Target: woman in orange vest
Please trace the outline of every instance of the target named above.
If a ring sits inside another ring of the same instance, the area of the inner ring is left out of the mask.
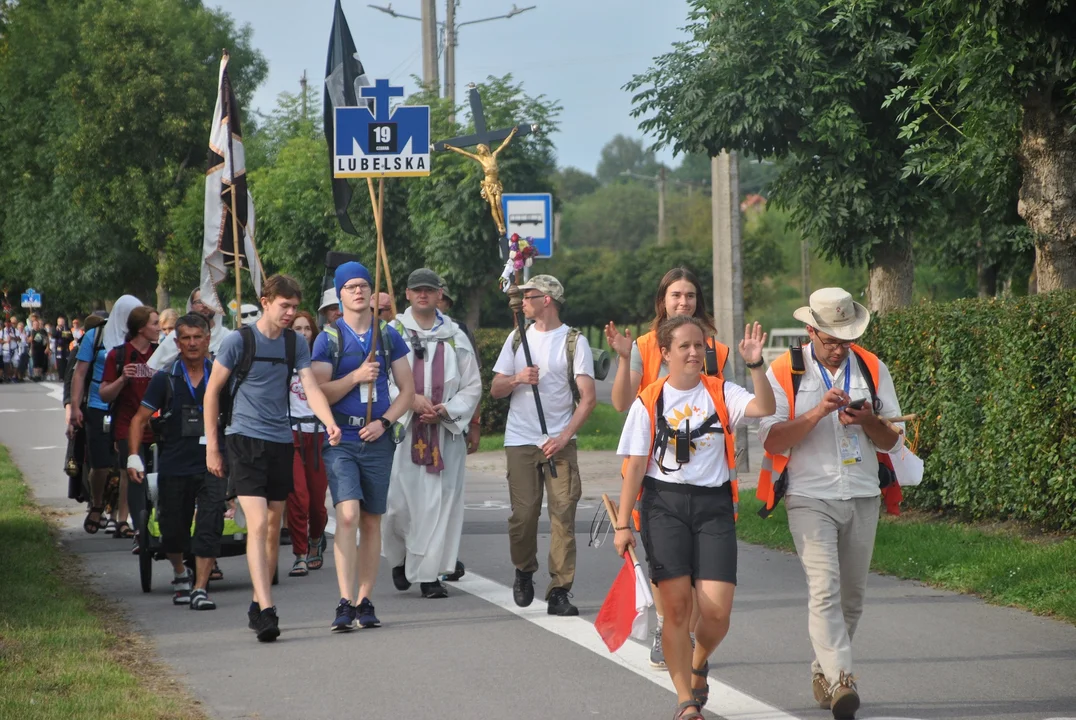
[[[775,413],[775,399],[766,377],[762,351],[766,337],[758,324],[746,328],[739,350],[751,372],[758,396],[720,378],[704,375],[707,327],[693,316],[677,316],[662,323],[657,332],[658,345],[669,375],[645,388],[631,406],[620,440],[618,455],[628,458],[613,541],[621,557],[635,542],[631,520],[632,504],[643,487],[641,510],[643,539],[651,580],[656,583],[665,609],[665,660],[680,703],[673,720],[699,719],[708,696],[708,659],[728,632],[736,579],[735,504],[736,500],[734,427],[745,417],[765,417]],[[693,585],[698,598],[699,620],[691,627]],[[695,643],[693,651],[690,631],[694,629]]]
[[[615,410],[625,412],[641,391],[669,372],[659,349],[656,329],[669,317],[692,316],[700,320],[704,327],[708,345],[714,349],[716,358],[716,377],[723,377],[723,369],[729,354],[729,347],[713,339],[714,321],[707,311],[705,299],[700,282],[692,271],[682,266],[669,270],[661,280],[655,298],[655,316],[650,330],[633,342],[630,330],[620,333],[612,321],[605,328],[608,344],[620,355],[611,395],[611,400]],[[652,585],[658,622],[650,653],[650,665],[656,668],[665,668],[662,640],[664,609],[656,585]],[[638,514],[633,519],[636,529],[640,529]],[[697,620],[697,604],[691,620]],[[621,473],[626,473],[626,460]]]

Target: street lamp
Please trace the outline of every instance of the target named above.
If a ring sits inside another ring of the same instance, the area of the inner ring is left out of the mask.
[[[515,16],[536,8],[536,5],[520,8],[515,3],[507,13],[458,23],[455,22],[455,7],[458,0],[446,0],[446,21],[436,23],[441,31],[441,39],[444,50],[444,73],[445,77],[444,96],[450,99],[455,106],[455,48],[457,44],[457,30],[465,26],[501,19],[509,19]],[[387,7],[370,4],[369,7],[385,13],[393,17],[422,21],[423,18],[404,14],[397,12],[390,3]],[[422,0],[426,9],[425,3],[429,3],[430,16],[433,17],[435,11],[433,4],[436,0]],[[424,32],[424,56],[433,49],[426,47],[427,37]],[[432,77],[423,77],[426,84],[435,84]]]

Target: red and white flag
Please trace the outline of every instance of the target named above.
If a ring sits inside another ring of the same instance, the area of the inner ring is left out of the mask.
[[[616,652],[630,636],[643,641],[648,637],[648,609],[653,603],[649,583],[638,563],[634,563],[627,552],[624,558],[624,564],[613,583],[603,603],[595,620],[595,628],[611,652]]]

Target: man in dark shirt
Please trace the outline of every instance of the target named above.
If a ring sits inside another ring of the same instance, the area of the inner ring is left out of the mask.
[[[44,379],[45,372],[48,364],[47,358],[49,346],[49,337],[47,332],[43,329],[41,320],[33,315],[32,325],[31,340],[32,378],[35,382]]]
[[[203,316],[192,313],[178,319],[174,335],[181,357],[170,366],[154,375],[130,424],[127,469],[130,481],[142,483],[145,470],[139,450],[152,415],[160,410],[162,433],[158,475],[158,518],[163,548],[174,569],[173,604],[187,605],[193,610],[213,610],[216,606],[206,593],[209,577],[219,553],[224,524],[225,480],[208,472],[206,464],[206,444],[203,421],[203,399],[211,368],[208,358],[210,330]],[[196,573],[193,578],[183,563],[184,552],[194,552]],[[191,530],[192,520],[195,524],[192,544]]]
[[[55,361],[57,374],[59,382],[65,382],[67,366],[71,350],[71,344],[74,339],[71,329],[67,327],[66,321],[65,317],[61,316],[57,318],[56,325],[52,331],[52,337],[55,342]]]

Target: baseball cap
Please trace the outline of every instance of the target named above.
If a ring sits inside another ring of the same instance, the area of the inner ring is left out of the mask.
[[[429,288],[440,289],[443,283],[437,273],[427,268],[419,268],[412,272],[408,278],[407,289]]]
[[[336,293],[335,288],[331,287],[325,290],[321,298],[321,303],[319,307],[319,312],[323,311],[327,308],[334,305],[340,305]]]
[[[558,302],[564,303],[564,289],[561,283],[554,277],[550,275],[541,274],[533,277],[524,284],[519,286],[519,289],[524,291],[530,289],[536,290]]]

